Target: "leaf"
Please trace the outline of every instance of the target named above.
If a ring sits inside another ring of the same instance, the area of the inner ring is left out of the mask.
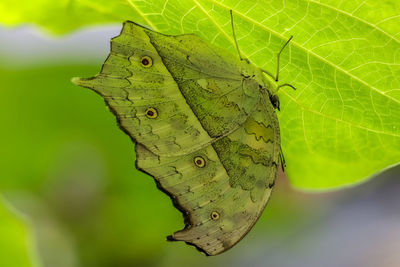
[[[106,22],[121,22],[127,19],[147,25],[156,30],[166,34],[193,33],[235,53],[229,18],[229,9],[233,9],[238,42],[242,53],[258,66],[275,73],[276,65],[276,54],[291,34],[295,38],[281,55],[280,81],[293,84],[298,90],[280,89],[281,110],[278,114],[281,128],[282,147],[287,163],[287,173],[294,187],[310,189],[327,189],[357,183],[385,168],[400,163],[400,59],[399,55],[400,47],[400,4],[393,0],[382,2],[369,0],[343,1],[334,0],[324,1],[265,1],[261,2],[245,1],[210,1],[204,0],[182,1],[92,1],[88,0],[55,2],[51,1],[3,1],[0,5],[0,21],[8,26],[23,23],[34,23],[54,32],[65,32],[85,25]]]

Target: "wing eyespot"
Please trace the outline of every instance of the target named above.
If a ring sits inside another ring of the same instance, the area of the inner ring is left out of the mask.
[[[154,119],[158,117],[158,113],[156,109],[151,107],[149,108],[145,111],[145,114],[147,118]]]
[[[215,211],[211,212],[211,216],[210,214],[212,220],[217,221],[220,217],[219,213]]]
[[[147,56],[143,56],[141,59],[141,65],[146,68],[151,67],[153,65],[153,61],[151,57]]]
[[[203,157],[199,156],[197,156],[194,158],[194,162],[197,167],[201,168],[205,167],[206,163]]]

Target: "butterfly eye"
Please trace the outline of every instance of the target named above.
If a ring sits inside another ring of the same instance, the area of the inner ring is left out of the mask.
[[[153,119],[158,117],[158,113],[156,109],[151,107],[147,109],[145,113],[147,118]]]
[[[147,56],[143,56],[141,59],[141,64],[142,66],[147,68],[152,66],[153,62],[151,57]]]
[[[215,211],[214,210],[211,214],[211,219],[215,221],[219,219],[220,217],[219,213]]]
[[[198,156],[194,158],[194,162],[196,166],[201,168],[205,167],[205,161],[202,157]]]

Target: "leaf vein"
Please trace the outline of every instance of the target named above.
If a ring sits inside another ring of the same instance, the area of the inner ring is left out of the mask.
[[[139,14],[139,16],[143,18],[146,23],[153,29],[156,31],[157,31],[157,27],[155,27],[153,23],[144,15],[144,13],[139,10],[132,0],[126,0],[130,7],[138,14]]]
[[[396,137],[400,137],[400,134],[392,133],[390,133],[369,128],[361,125],[355,124],[352,123],[342,119],[324,114],[315,110],[305,107],[298,102],[289,94],[284,91],[281,92],[286,95],[291,101],[300,107],[300,109],[310,112],[322,117],[323,118],[327,118],[333,120],[335,120],[342,123],[347,124],[352,127],[358,128],[370,132],[378,134],[382,134],[391,136]]]
[[[373,24],[359,17],[355,16],[352,14],[329,5],[324,3],[319,2],[312,0],[304,0],[302,1],[307,1],[327,8],[335,11],[341,14],[348,16],[357,20],[372,27],[373,28],[379,31],[390,38],[391,39],[395,40],[396,42],[400,44],[400,40],[391,35],[376,25]]]

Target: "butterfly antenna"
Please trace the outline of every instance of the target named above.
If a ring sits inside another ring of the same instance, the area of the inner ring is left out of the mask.
[[[243,60],[241,56],[240,50],[239,49],[236,37],[234,28],[233,17],[232,10],[230,10],[231,23],[232,29],[233,37],[235,44],[240,60]]]
[[[292,36],[291,36],[284,45],[281,49],[277,55],[277,70],[276,74],[275,81],[278,81],[279,75],[279,71],[280,55],[281,53],[291,40],[294,37]]]

